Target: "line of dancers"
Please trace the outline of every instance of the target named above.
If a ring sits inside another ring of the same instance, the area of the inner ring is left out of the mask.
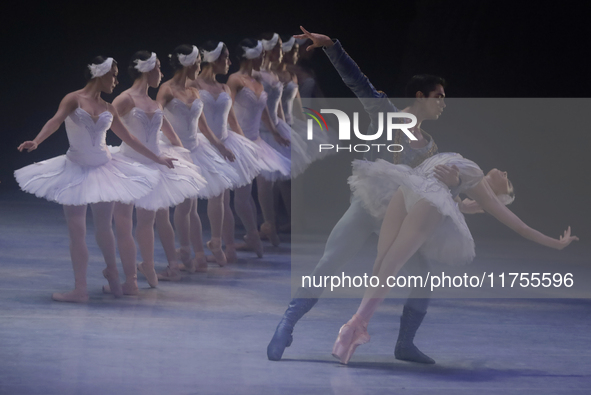
[[[316,142],[302,139],[303,131],[294,132],[294,118],[302,119],[296,75],[286,69],[297,61],[298,43],[290,36],[284,44],[277,33],[263,35],[260,40],[246,39],[239,43],[235,54],[240,64],[239,70],[230,76],[227,84],[218,83],[215,76],[227,74],[231,63],[229,50],[223,42],[207,42],[199,49],[193,45],[179,45],[169,57],[175,76],[161,85],[161,61],[154,52],[139,51],[134,54],[127,69],[134,85],[118,95],[111,105],[101,98],[101,93],[112,93],[118,82],[119,65],[113,58],[95,57],[85,70],[87,83],[84,88],[66,95],[55,114],[33,140],[22,143],[17,149],[32,151],[64,123],[70,146],[66,154],[15,170],[15,176],[22,190],[63,205],[70,237],[70,250],[75,282],[74,291],[52,294],[53,300],[69,302],[86,302],[88,298],[86,278],[88,251],[85,240],[87,205],[91,206],[96,230],[96,240],[107,263],[103,273],[108,282],[102,290],[117,297],[138,294],[137,271],[143,274],[151,287],[156,287],[159,281],[179,281],[182,269],[190,273],[207,270],[208,258],[221,266],[237,260],[236,250],[249,250],[263,258],[262,236],[276,246],[280,243],[275,224],[274,185],[278,185],[289,211],[290,180],[301,174],[318,155],[310,155]],[[205,244],[213,255],[206,258],[202,236],[202,225],[197,211],[198,199],[208,199],[207,212],[211,228],[211,239]],[[154,258],[154,226],[158,232],[168,263],[164,271],[156,274]],[[234,207],[246,230],[245,244],[235,246],[235,222],[230,205],[230,190],[234,190]],[[257,208],[251,192],[254,179],[257,183],[258,199],[264,219],[259,231],[257,225]],[[109,128],[124,142],[118,147],[107,146],[105,136]],[[132,232],[133,207],[137,215],[136,238],[142,261],[136,265],[136,245]],[[126,280],[121,285],[116,262],[117,246]],[[159,87],[156,100],[151,99],[147,90]],[[170,222],[169,207],[174,207],[174,229]],[[180,242],[180,250],[175,247],[175,229]],[[282,101],[284,87],[290,90]]]

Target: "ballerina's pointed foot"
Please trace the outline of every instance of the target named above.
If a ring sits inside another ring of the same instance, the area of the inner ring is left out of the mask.
[[[169,266],[162,272],[158,273],[157,278],[162,281],[180,281],[182,277],[179,269],[173,269]]]
[[[123,293],[123,295],[131,296],[135,296],[139,295],[139,289],[137,283],[137,277],[131,281],[127,281],[120,285]],[[111,289],[109,285],[104,285],[103,288],[103,293],[108,294],[112,294]]]
[[[260,232],[266,236],[273,246],[277,247],[280,243],[280,240],[276,230],[274,226],[270,223],[266,222],[262,224],[260,228]]]
[[[188,272],[192,274],[196,271],[195,260],[191,258],[191,247],[182,247],[177,250],[177,258],[183,263],[178,265],[179,270]]]
[[[138,271],[144,275],[149,285],[153,288],[157,287],[158,283],[158,277],[155,271],[154,266],[153,264],[149,265],[144,262],[143,262],[137,265],[137,267]]]
[[[208,263],[207,257],[206,257],[204,252],[199,252],[201,253],[196,253],[196,255],[194,259],[193,258],[193,263],[196,272],[207,272],[208,268]]]
[[[84,303],[88,302],[89,298],[88,294],[85,292],[76,290],[66,293],[52,293],[52,299],[56,301],[64,302],[79,303]]]
[[[218,265],[222,267],[226,265],[228,262],[227,263],[227,258],[221,247],[222,247],[221,241],[218,237],[207,242],[206,244],[208,248],[212,253],[215,259],[215,261]]]
[[[341,364],[347,364],[358,346],[366,343],[370,341],[370,337],[367,331],[367,323],[362,318],[355,314],[351,320],[341,327],[337,338],[333,347],[332,355],[339,360]]]
[[[246,235],[245,234],[244,239],[247,245],[251,246],[251,250],[255,252],[258,258],[262,258],[263,256],[263,248],[262,243],[256,232],[252,236]]]
[[[235,245],[228,246],[230,245],[226,245],[225,253],[226,257],[228,263],[236,263],[238,259],[237,258],[236,250],[234,246]]]
[[[108,282],[109,283],[108,288],[109,292],[105,292],[105,287],[107,286],[103,286],[103,292],[113,294],[116,298],[123,297],[123,291],[120,283],[119,276],[117,269],[111,270],[111,271],[107,268],[102,271],[103,275]]]

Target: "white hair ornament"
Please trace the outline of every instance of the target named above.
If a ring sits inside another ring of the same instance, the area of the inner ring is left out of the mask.
[[[191,53],[187,55],[178,53],[177,55],[179,60],[180,64],[185,67],[189,67],[195,64],[198,56],[199,56],[199,52],[198,48],[194,45],[192,47],[192,51]]]
[[[261,54],[263,50],[263,45],[262,43],[259,39],[257,45],[255,48],[251,48],[243,46],[242,48],[245,52],[243,56],[243,57],[247,59],[251,59],[258,58]]]
[[[114,59],[112,57],[108,57],[105,61],[99,64],[89,64],[88,67],[90,71],[92,77],[91,79],[95,78],[100,77],[106,74],[111,70]]]
[[[270,40],[264,40],[263,38],[262,42],[263,46],[266,51],[271,51],[277,44],[279,37],[280,36],[276,33],[275,32]]]
[[[136,66],[135,64],[134,68],[143,73],[149,72],[149,71],[153,70],[156,64],[156,60],[157,58],[156,54],[152,51],[150,58],[146,60],[142,60],[138,59],[135,60]]]
[[[284,53],[290,52],[296,42],[296,39],[292,36],[290,39],[282,44],[282,49]]]
[[[207,63],[211,63],[216,61],[220,56],[223,48],[224,47],[224,43],[220,41],[215,49],[211,51],[209,51],[202,49],[201,51],[203,55],[203,61]]]

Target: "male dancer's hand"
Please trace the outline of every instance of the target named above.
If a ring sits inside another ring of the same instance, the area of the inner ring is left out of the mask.
[[[484,213],[484,211],[478,203],[471,199],[467,198],[458,203],[458,207],[460,211],[464,214],[471,214]]]
[[[434,167],[435,178],[436,178],[450,188],[450,189],[458,186],[460,182],[459,175],[459,168],[454,165],[450,166],[444,165],[438,165]]]
[[[334,44],[331,38],[325,35],[320,34],[316,33],[311,33],[306,30],[302,25],[300,28],[304,34],[294,35],[295,38],[302,39],[308,39],[312,40],[313,44],[312,44],[306,48],[307,51],[311,51],[315,48],[322,47],[329,47]]]

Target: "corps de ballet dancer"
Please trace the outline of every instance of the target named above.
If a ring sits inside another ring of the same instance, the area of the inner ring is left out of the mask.
[[[297,74],[293,70],[297,64],[299,57],[299,45],[295,37],[291,36],[281,36],[283,42],[282,46],[283,56],[281,62],[275,64],[273,69],[283,84],[283,92],[281,101],[286,123],[291,126],[293,131],[297,132],[302,139],[307,143],[307,152],[311,160],[314,161],[324,158],[331,150],[320,151],[320,144],[326,144],[330,143],[329,138],[325,130],[318,128],[314,123],[313,139],[308,140],[307,135],[307,130],[306,119],[303,112]]]
[[[245,136],[237,121],[233,108],[230,87],[215,80],[218,74],[224,75],[228,73],[231,63],[227,46],[222,42],[209,41],[201,46],[202,59],[201,72],[191,85],[198,89],[204,104],[203,112],[211,129],[219,140],[223,142],[234,154],[235,159],[231,164],[240,176],[240,182],[233,186],[235,206],[246,203],[251,192],[250,185],[254,179],[265,167],[258,155],[259,147]],[[224,193],[223,218],[209,218],[213,231],[214,227],[221,228],[225,247],[225,255],[229,263],[237,261],[235,242],[235,221],[230,205],[230,192],[228,188]],[[222,246],[218,239],[215,244]],[[245,211],[244,206],[241,211]],[[219,221],[214,223],[215,219]]]
[[[162,77],[160,62],[155,53],[146,51],[138,51],[133,56],[128,69],[134,85],[116,97],[113,103],[129,131],[146,144],[151,151],[158,153],[165,151],[169,155],[174,156],[177,161],[174,169],[169,169],[154,165],[150,166],[158,171],[159,181],[157,188],[142,198],[135,200],[133,204],[119,204],[119,209],[131,217],[134,204],[136,208],[137,222],[136,237],[143,261],[136,267],[146,278],[150,287],[156,287],[159,280],[179,280],[181,276],[177,261],[174,233],[169,221],[169,208],[196,196],[207,187],[207,182],[200,173],[200,169],[191,162],[182,158],[189,154],[166,118],[160,104],[148,96],[148,89],[158,87]],[[158,233],[168,261],[167,269],[157,275],[155,271],[154,252],[154,223],[158,221]],[[115,155],[132,163],[146,161],[139,157],[124,141]],[[166,147],[160,140],[163,133],[174,148]]]
[[[283,57],[282,46],[282,41],[277,33],[269,33],[262,36],[262,41],[265,52],[265,57],[258,73],[261,81],[267,94],[267,105],[271,119],[279,133],[287,140],[291,142],[290,146],[286,147],[278,144],[264,123],[261,126],[261,137],[277,150],[285,156],[291,159],[291,178],[294,178],[303,173],[312,161],[307,152],[307,145],[299,134],[293,133],[288,123],[286,123],[283,108],[281,104],[284,86],[274,69],[281,63]]]
[[[259,129],[262,121],[280,146],[288,147],[291,142],[280,134],[271,119],[267,105],[267,94],[261,82],[257,72],[261,66],[265,55],[262,42],[251,39],[245,39],[240,42],[236,51],[236,56],[240,63],[240,69],[229,77],[227,84],[231,92],[235,114],[239,124],[245,136],[255,143],[259,148],[258,154],[262,164],[266,167],[256,178],[259,203],[263,212],[264,222],[261,229],[270,231],[271,237],[278,237],[271,231],[275,229],[274,219],[273,194],[273,182],[281,178],[289,178],[291,171],[291,161],[276,150],[261,138]],[[262,257],[263,249],[256,223],[256,207],[250,192],[251,184],[247,188],[249,193],[244,195],[245,201],[235,200],[235,208],[247,231],[245,238],[247,247],[255,251],[258,257]]]
[[[220,267],[227,265],[227,259],[221,247],[222,224],[224,211],[223,200],[225,191],[242,183],[241,177],[232,165],[235,160],[235,154],[211,130],[203,113],[204,103],[201,99],[199,91],[192,84],[200,70],[201,58],[198,47],[192,45],[179,45],[170,56],[170,63],[175,72],[174,76],[160,87],[156,100],[163,106],[166,117],[170,121],[185,147],[190,150],[190,159],[201,169],[201,173],[207,181],[207,187],[200,192],[199,198],[208,199],[207,211],[211,226],[211,239],[206,243]],[[193,197],[175,208],[174,221],[179,236],[180,244],[179,254],[185,270],[191,272],[207,270],[207,262],[203,246],[202,225],[198,212],[198,199]],[[195,253],[195,257],[191,259],[191,245]]]
[[[66,154],[27,166],[15,171],[15,177],[22,190],[63,205],[70,238],[70,252],[76,288],[69,293],[53,293],[52,298],[57,301],[70,302],[85,302],[89,300],[86,277],[89,255],[85,239],[87,206],[91,205],[96,233],[96,241],[103,254],[107,267],[103,272],[114,295],[118,298],[123,294],[116,264],[115,238],[111,227],[115,202],[130,203],[152,192],[159,181],[158,172],[150,167],[126,162],[112,156],[106,144],[106,133],[109,128],[130,147],[156,166],[173,168],[173,158],[158,155],[146,147],[124,127],[115,108],[101,98],[101,93],[112,93],[117,83],[118,68],[115,59],[98,56],[88,65],[86,72],[87,85],[82,89],[67,94],[61,102],[56,113],[44,126],[34,140],[22,143],[17,149],[33,151],[65,122],[69,148]],[[125,255],[131,252],[122,250]]]
[[[475,257],[474,242],[463,216],[446,186],[434,177],[436,165],[444,164],[459,169],[459,177],[462,181],[458,192],[464,193],[474,200],[478,206],[521,236],[544,246],[561,250],[579,238],[572,236],[570,226],[559,239],[551,238],[528,226],[504,205],[513,201],[512,186],[507,177],[507,173],[493,169],[485,176],[477,164],[454,153],[441,153],[430,158],[414,169],[404,165],[396,165],[379,159],[375,162],[357,160],[353,162],[353,175],[348,179],[354,196],[360,199],[365,208],[376,218],[383,219],[378,242],[377,255],[372,274],[378,277],[381,284],[385,284],[388,277],[396,275],[409,258],[418,251],[429,260],[452,264],[467,264]],[[388,287],[367,288],[356,314],[340,329],[332,354],[343,364],[347,364],[357,346],[368,342],[370,338],[367,332],[367,326],[374,313],[389,291]]]
[[[291,160],[291,177],[287,179],[281,179],[276,182],[291,222],[291,179],[295,178],[304,172],[312,160],[308,154],[308,145],[297,133],[293,133],[289,124],[285,122],[285,117],[281,103],[284,85],[279,79],[274,69],[281,61],[283,56],[282,47],[282,41],[277,33],[262,34],[262,41],[265,52],[265,57],[259,72],[261,81],[267,94],[267,105],[271,119],[280,134],[291,143],[289,147],[281,146],[274,140],[267,127],[262,123],[261,128],[261,137],[275,149]],[[280,242],[276,229],[275,216],[268,218],[261,227],[262,236],[268,238],[272,245],[278,246]]]

